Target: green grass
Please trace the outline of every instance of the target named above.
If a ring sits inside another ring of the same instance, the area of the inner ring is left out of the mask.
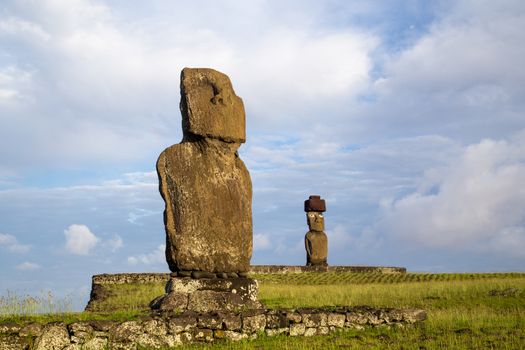
[[[164,294],[165,287],[165,283],[138,283],[136,284],[116,284],[108,286],[110,293],[109,297],[105,300],[98,303],[98,308],[105,310],[125,310],[133,312],[140,312],[149,311],[148,305],[150,301],[159,296]]]
[[[214,348],[214,349],[342,349],[350,348],[369,349],[525,349],[525,273],[485,274],[391,274],[313,273],[283,274],[255,275],[260,284],[260,299],[271,308],[328,307],[343,305],[367,305],[380,307],[421,308],[428,311],[428,320],[414,327],[398,329],[372,328],[361,331],[350,330],[312,338],[274,337],[261,336],[256,340],[237,343],[219,342],[211,345],[203,344],[184,347],[188,349]],[[48,322],[54,320],[61,320],[67,323],[84,319],[109,319],[120,320],[138,318],[142,313],[144,303],[163,293],[163,284],[154,284],[147,286],[120,286],[113,290],[115,296],[107,300],[113,306],[123,307],[127,310],[108,314],[94,313],[44,314],[38,315],[31,314],[32,307],[18,308],[24,313],[12,314],[16,308],[3,308],[0,302],[0,321],[4,320]],[[24,306],[24,298],[10,300]],[[6,316],[6,310],[11,310],[11,314]]]
[[[401,329],[371,328],[361,331],[350,330],[313,338],[269,337],[263,336],[256,340],[237,344],[227,343],[208,345],[196,345],[185,347],[191,349],[213,348],[218,349],[344,349],[348,348],[367,349],[525,349],[525,274],[520,273],[504,274],[409,274],[405,275],[347,274],[328,273],[323,276],[311,276],[307,274],[287,275],[256,275],[260,283],[260,299],[270,307],[326,307],[342,305],[367,305],[380,307],[421,308],[428,311],[428,320],[418,326]]]

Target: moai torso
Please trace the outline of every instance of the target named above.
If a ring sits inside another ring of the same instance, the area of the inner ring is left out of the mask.
[[[229,79],[226,75],[211,69],[191,69],[185,68],[181,75],[181,109],[183,120],[184,140],[179,144],[169,147],[161,153],[157,162],[160,192],[166,203],[164,217],[166,233],[166,258],[171,271],[244,272],[249,270],[252,248],[252,223],[251,204],[252,192],[250,176],[237,151],[241,143],[245,142],[245,118],[242,100],[235,95]]]
[[[324,230],[324,217],[322,213],[325,211],[325,201],[319,198],[321,196],[310,196],[310,198],[305,201],[305,209],[307,217],[307,223],[309,227],[309,231],[305,236],[305,246],[307,258],[307,266],[327,266],[327,257],[328,247],[327,236]]]

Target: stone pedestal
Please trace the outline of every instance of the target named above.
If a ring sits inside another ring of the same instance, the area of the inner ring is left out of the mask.
[[[150,303],[150,307],[155,310],[180,312],[189,311],[201,312],[222,311],[239,311],[251,309],[260,309],[264,306],[258,301],[258,284],[256,280],[249,278],[226,278],[194,279],[186,277],[171,277],[166,286],[166,294],[154,300]]]

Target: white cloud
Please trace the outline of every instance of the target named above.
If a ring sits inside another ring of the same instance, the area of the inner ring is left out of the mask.
[[[115,235],[114,237],[105,241],[104,242],[105,245],[109,247],[112,252],[115,252],[124,246],[122,238],[118,235]]]
[[[253,237],[253,249],[256,250],[265,250],[270,248],[271,247],[270,236],[266,234],[262,234],[258,233],[260,234],[254,234]]]
[[[23,4],[12,9],[13,16],[3,21],[15,43],[31,34],[34,39],[13,47],[14,52],[30,53],[21,56],[23,60],[13,61],[13,67],[33,67],[27,85],[8,84],[0,93],[8,101],[21,94],[29,96],[35,104],[20,103],[16,110],[3,114],[10,122],[10,127],[0,131],[0,139],[11,154],[5,154],[6,163],[14,167],[41,162],[48,164],[101,160],[121,162],[140,159],[178,140],[181,134],[178,106],[178,83],[180,71],[184,66],[211,66],[229,74],[237,91],[251,111],[251,122],[261,128],[285,126],[298,130],[310,128],[306,121],[319,123],[315,107],[325,111],[324,118],[330,118],[327,107],[335,108],[334,99],[345,103],[360,93],[370,83],[369,72],[374,66],[369,54],[380,43],[376,35],[347,27],[343,30],[320,30],[314,26],[314,20],[319,14],[314,11],[305,11],[300,17],[292,8],[275,18],[275,5],[264,2],[249,7],[234,3],[224,5],[231,10],[225,13],[222,6],[206,5],[224,14],[219,20],[215,11],[203,11],[199,7],[200,21],[194,22],[189,15],[195,10],[193,5],[163,3],[167,13],[156,13],[156,18],[129,19],[129,23],[122,21],[118,12],[99,2],[79,1],[63,6],[51,1]],[[245,18],[251,25],[239,28],[239,18]],[[25,128],[25,118],[32,118],[32,129]],[[18,135],[32,141],[22,144],[17,143]],[[159,41],[158,32],[165,33]],[[294,21],[287,24],[287,17]]]
[[[16,238],[13,236],[8,234],[4,234],[0,233],[0,245],[8,245],[13,244],[16,242]]]
[[[149,253],[136,255],[137,256],[129,256],[127,259],[128,264],[132,265],[143,264],[148,265],[152,265],[161,264],[166,262],[165,253],[165,248],[166,248],[165,244],[161,244],[153,251]]]
[[[381,76],[375,83],[371,93],[377,100],[369,107],[355,112],[363,118],[358,122],[370,133],[377,133],[382,136],[415,133],[436,133],[475,142],[488,135],[499,138],[524,127],[523,116],[525,91],[524,87],[525,71],[520,65],[525,59],[525,47],[521,44],[525,39],[525,7],[523,2],[486,2],[482,5],[468,1],[457,1],[439,16],[426,33],[411,46],[399,52],[395,51],[386,55],[382,68]],[[360,137],[359,128],[355,128],[355,136]]]
[[[15,236],[7,234],[4,234],[0,233],[0,246],[5,246],[11,251],[17,253],[26,253],[31,249],[31,245],[26,245],[20,244]]]
[[[66,243],[65,247],[68,252],[72,254],[81,255],[88,255],[92,249],[96,246],[100,239],[92,233],[88,227],[84,225],[74,224],[68,227],[64,232],[66,239]]]
[[[32,271],[40,269],[41,267],[40,265],[35,263],[29,262],[25,262],[16,266],[16,269],[23,271]]]
[[[466,147],[460,157],[451,160],[448,166],[428,171],[418,190],[399,199],[384,202],[381,229],[384,233],[405,241],[414,246],[481,251],[489,251],[525,259],[525,229],[525,130],[511,139],[499,141],[488,139]]]
[[[31,85],[32,73],[21,69],[15,66],[0,67],[0,108],[4,104],[16,102],[28,97],[28,90]],[[27,103],[27,100],[23,102]],[[2,117],[6,118],[7,116]]]

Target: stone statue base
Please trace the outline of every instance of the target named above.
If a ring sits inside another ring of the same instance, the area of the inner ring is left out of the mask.
[[[258,284],[256,280],[249,278],[210,278],[194,279],[187,277],[176,277],[172,276],[166,285],[166,294],[155,299],[150,304],[152,310],[182,312],[187,311],[204,312],[219,311],[223,310],[228,311],[239,311],[253,309],[260,309],[264,307],[258,300]]]

